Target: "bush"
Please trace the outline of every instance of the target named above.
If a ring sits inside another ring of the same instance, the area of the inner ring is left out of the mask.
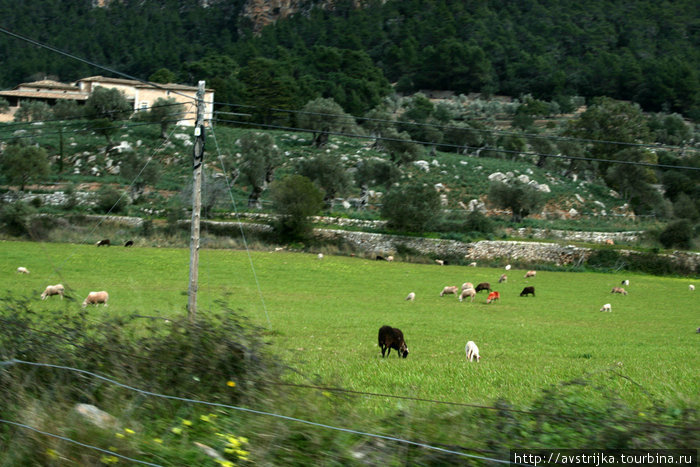
[[[689,249],[692,247],[693,229],[691,222],[685,218],[684,219],[670,223],[661,233],[658,239],[665,248],[670,248],[675,247],[685,249]]]
[[[441,212],[440,197],[432,186],[420,184],[410,184],[394,189],[385,195],[381,211],[382,218],[388,221],[387,226],[391,229],[419,233],[435,229],[438,217]]]
[[[271,224],[282,242],[293,241],[307,241],[311,238],[312,230],[312,224],[309,217],[318,213],[323,206],[323,193],[307,178],[300,175],[291,175],[281,180],[273,182],[270,187],[271,198],[275,212],[279,215]]]
[[[108,185],[103,185],[97,192],[96,209],[98,212],[108,214],[117,214],[123,211],[129,202],[124,194],[113,187]]]
[[[0,224],[5,232],[13,236],[24,236],[28,234],[28,225],[29,217],[33,212],[33,208],[22,202],[15,202],[4,205],[0,211]]]
[[[485,234],[491,234],[495,232],[495,223],[491,219],[481,212],[476,209],[468,214],[462,230],[469,232],[479,232]]]

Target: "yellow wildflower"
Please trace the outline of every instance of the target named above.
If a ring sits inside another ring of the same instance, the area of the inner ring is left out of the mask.
[[[231,446],[235,447],[239,447],[241,443],[240,442],[235,436],[228,436],[227,439]]]
[[[182,428],[178,427],[173,427],[171,430],[173,433],[178,434],[178,435],[182,433]]]
[[[205,415],[200,415],[200,420],[204,421],[205,422],[209,422],[211,421],[209,416]]]
[[[327,391],[323,391],[322,394],[322,395],[326,397],[330,397],[331,395],[331,393]]]
[[[240,437],[238,438],[240,442],[246,444],[248,443],[248,439],[245,437]]]
[[[155,438],[152,440],[156,443],[161,444],[163,443],[163,440],[159,438]]]
[[[135,434],[135,431],[128,428],[124,429],[125,433],[132,435],[130,434]]]
[[[126,437],[125,436],[125,435],[121,433],[116,433],[115,435],[116,437],[121,439]]]
[[[193,423],[189,420],[183,419],[182,422],[183,425],[187,426],[191,426],[192,424]]]
[[[227,384],[229,387],[235,387],[236,385],[237,384],[233,381],[228,381]]]
[[[52,449],[48,449],[47,448],[46,453],[50,458],[55,459],[58,457],[58,453],[54,450]]]

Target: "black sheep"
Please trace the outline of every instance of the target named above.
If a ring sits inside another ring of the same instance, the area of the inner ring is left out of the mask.
[[[109,239],[104,239],[99,241],[95,244],[99,247],[100,246],[110,246],[111,243]]]
[[[382,352],[382,357],[390,354],[391,349],[395,349],[400,357],[406,358],[409,352],[409,351],[405,342],[403,334],[401,330],[384,324],[379,330],[378,337],[378,344]]]
[[[127,240],[129,241],[126,241],[124,246],[126,247],[130,247],[134,245],[134,242],[131,240]]]
[[[528,294],[532,294],[533,298],[535,295],[535,290],[534,286],[527,286],[529,287],[525,287],[520,294],[521,298],[523,296],[527,296]]]
[[[486,290],[490,292],[492,291],[490,285],[490,283],[486,282],[482,283],[481,283],[476,286],[475,291],[477,293],[481,291],[482,290]]]

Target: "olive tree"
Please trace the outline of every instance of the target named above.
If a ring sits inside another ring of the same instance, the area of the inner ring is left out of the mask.
[[[516,181],[510,183],[496,182],[491,184],[488,195],[488,198],[491,203],[503,209],[510,209],[512,212],[512,222],[519,222],[524,218],[541,207],[544,203],[544,199],[540,191],[529,185]]]
[[[270,195],[274,209],[278,216],[273,223],[273,228],[282,241],[306,241],[311,237],[312,225],[309,217],[318,213],[323,206],[323,192],[306,177],[299,175],[290,175],[280,180],[274,181],[270,188]]]
[[[0,156],[0,167],[4,176],[8,183],[20,185],[20,189],[24,191],[25,187],[29,182],[40,180],[49,175],[50,167],[46,150],[37,146],[27,146],[17,144],[7,146]]]

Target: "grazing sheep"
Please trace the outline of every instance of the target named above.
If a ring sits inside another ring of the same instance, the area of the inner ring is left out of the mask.
[[[535,277],[536,275],[536,271],[532,270],[528,271],[527,271],[524,277],[525,278]]]
[[[477,265],[477,263],[475,262],[471,262],[468,266],[472,267],[476,267]]]
[[[489,283],[488,282],[484,282],[477,285],[475,290],[477,293],[483,290],[486,290],[490,292],[492,291]]]
[[[468,289],[470,288],[474,288],[473,284],[470,282],[466,282],[462,284],[461,289],[462,290]]]
[[[445,286],[440,294],[441,297],[448,294],[457,294],[458,289],[457,286]]]
[[[323,259],[324,255],[321,253],[320,252],[317,256],[318,259],[321,260]]]
[[[480,358],[478,346],[476,345],[474,341],[468,341],[465,347],[467,361],[470,362],[476,358],[477,363],[479,362]]]
[[[126,247],[130,247],[134,245],[134,244],[133,240],[129,240],[125,242],[124,246]]]
[[[607,303],[608,304],[604,304],[603,307],[599,310],[602,312],[611,312],[611,304]]]
[[[379,255],[377,255],[375,259],[377,261],[382,261],[386,260],[383,256]]]
[[[621,281],[621,285],[625,286],[629,286],[630,282],[627,278],[626,280]]]
[[[444,260],[436,259],[435,261],[438,265],[442,266],[446,263],[445,262]]]
[[[496,300],[500,300],[500,294],[498,291],[494,291],[490,293],[489,292],[486,303],[488,304]]]
[[[18,267],[17,269],[17,273],[22,274],[30,274],[30,271],[25,267]]]
[[[535,290],[534,286],[527,286],[529,287],[524,287],[524,288],[520,294],[521,297],[526,296],[531,293],[534,298],[535,294]]]
[[[47,286],[43,293],[41,295],[41,300],[44,300],[50,296],[56,295],[60,295],[62,300],[64,296],[65,287],[61,284],[56,285],[51,285]]]
[[[110,240],[108,239],[104,239],[99,241],[96,243],[96,246],[100,247],[101,246],[110,246],[111,244]]]
[[[689,291],[693,291],[695,290],[695,286],[692,284],[691,284],[688,286],[689,290]]]
[[[469,301],[473,302],[476,295],[476,291],[472,288],[468,288],[463,290],[459,296],[459,301],[461,302],[465,298],[469,296],[472,299]]]
[[[505,266],[505,270],[507,271],[511,269],[511,265],[509,264]]]
[[[90,292],[83,302],[81,307],[85,308],[89,304],[99,305],[101,302],[105,307],[109,305],[107,304],[109,296],[106,291],[100,291],[98,292]]]
[[[394,261],[394,257],[393,256],[389,256],[385,259],[389,262],[390,262]]]
[[[623,288],[619,287],[613,287],[611,291],[611,293],[618,293],[623,295],[627,295],[627,291]]]
[[[405,299],[405,300],[410,301],[414,301],[415,299],[415,294],[416,293],[412,292],[410,293],[409,293]]]
[[[400,357],[407,358],[409,351],[405,342],[403,334],[401,330],[387,325],[380,327],[378,335],[378,344],[382,352],[382,356],[384,359],[386,351],[386,356],[390,355],[391,349],[395,349]]]
[[[507,276],[506,274],[502,274],[499,279],[498,282],[500,283],[507,282]]]

